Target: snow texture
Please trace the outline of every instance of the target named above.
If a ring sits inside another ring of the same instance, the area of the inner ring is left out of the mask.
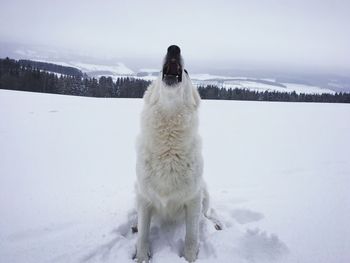
[[[253,263],[257,262],[344,263],[350,262],[350,139],[350,123],[346,120],[350,114],[350,106],[345,104],[283,103],[224,101],[203,101],[200,110],[200,132],[203,138],[205,171],[204,176],[208,184],[213,206],[224,227],[221,231],[216,231],[211,222],[202,219],[200,234],[200,251],[197,262],[222,262]],[[130,231],[134,222],[135,139],[139,129],[139,115],[143,102],[138,99],[119,99],[87,98],[0,90],[0,262],[22,263],[71,262],[134,262],[136,235]],[[154,223],[151,230],[152,263],[167,262],[186,262],[181,256],[184,240],[183,225],[161,225]]]
[[[43,60],[33,59],[36,61],[50,63],[68,67],[73,67],[78,69],[85,73],[94,75],[95,76],[98,72],[102,72],[105,73],[100,75],[103,76],[110,76],[114,78],[115,76],[119,76],[123,77],[128,76],[134,74],[134,72],[122,63],[120,62],[115,63],[110,65],[98,64],[86,63],[75,61],[64,62],[60,61]]]

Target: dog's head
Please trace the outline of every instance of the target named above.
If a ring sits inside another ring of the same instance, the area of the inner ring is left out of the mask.
[[[182,81],[183,67],[183,61],[181,55],[181,51],[179,47],[175,45],[170,45],[167,50],[167,53],[164,60],[162,72],[162,79],[165,83],[166,85],[171,86],[177,84]]]
[[[192,106],[196,109],[200,102],[200,97],[198,91],[193,85],[187,72],[183,67],[183,61],[181,56],[181,52],[179,47],[175,45],[170,45],[167,50],[167,53],[165,57],[161,74],[150,86],[145,93],[144,97],[145,103],[154,105],[158,103],[169,108],[173,108],[185,104]]]

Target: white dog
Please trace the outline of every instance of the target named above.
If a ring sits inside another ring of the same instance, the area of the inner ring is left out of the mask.
[[[198,91],[192,84],[187,72],[183,69],[183,65],[179,47],[170,45],[165,59],[162,74],[149,87],[144,96],[144,107],[141,118],[141,133],[138,138],[137,149],[137,178],[136,191],[137,195],[138,231],[137,251],[136,256],[138,262],[149,262],[150,252],[148,237],[152,215],[157,216],[165,220],[174,219],[184,214],[186,226],[184,256],[187,261],[192,262],[196,260],[199,247],[199,219],[202,213],[207,216],[209,201],[208,193],[202,178],[203,164],[201,152],[201,140],[198,134],[198,115],[197,111],[200,103],[200,97]],[[221,227],[217,225],[217,229]]]

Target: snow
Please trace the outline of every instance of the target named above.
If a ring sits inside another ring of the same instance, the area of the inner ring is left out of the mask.
[[[106,71],[110,72],[114,75],[130,75],[134,73],[131,69],[127,68],[124,64],[119,62],[114,65],[100,65],[92,64],[77,62],[70,63],[82,71],[85,72],[90,73],[88,72],[102,71]]]
[[[34,61],[48,63],[54,64],[67,67],[76,67],[70,62],[56,61],[52,60],[36,59],[31,59]]]
[[[210,223],[203,220],[201,230],[201,244],[198,262],[230,262],[245,263],[264,262],[313,263],[350,263],[350,158],[350,123],[346,121],[350,113],[350,106],[345,104],[289,103],[227,101],[202,101],[200,131],[203,138],[203,150],[205,165],[204,176],[208,184],[213,206],[225,227],[222,231],[216,231]],[[138,99],[121,99],[87,98],[0,90],[0,262],[40,263],[45,262],[131,262],[135,251],[136,234],[130,232],[134,199],[133,184],[135,180],[135,138],[139,129],[139,115],[143,102]],[[153,225],[151,233],[153,255],[152,262],[186,262],[180,257],[183,244],[183,227]]]
[[[54,74],[55,75],[59,78],[62,76],[66,76],[67,75],[63,74],[51,71],[45,70],[40,70],[41,72],[45,72],[50,74]]]
[[[158,73],[161,71],[159,69],[147,68],[143,68],[139,69],[139,72],[152,73]]]
[[[190,74],[191,78],[193,81],[194,85],[199,86],[213,85],[229,89],[229,88],[236,89],[234,88],[246,89],[261,92],[267,91],[288,92],[292,92],[294,91],[299,94],[301,93],[310,94],[322,94],[324,93],[335,94],[335,91],[311,85],[291,83],[282,83],[278,82],[274,79],[268,78],[264,78],[258,79],[243,77],[236,77],[222,76],[207,74]]]
[[[315,86],[302,84],[290,83],[280,83],[270,79],[259,79],[237,78],[232,78],[224,77],[216,79],[215,78],[211,79],[212,78],[204,79],[205,78],[196,79],[196,77],[192,77],[194,84],[198,86],[214,85],[219,87],[235,89],[235,88],[246,89],[260,92],[269,91],[285,92],[289,92],[289,93],[294,91],[299,94],[301,93],[310,94],[322,94],[324,93],[335,94],[335,91],[328,89],[322,88]]]
[[[264,83],[260,83],[256,81],[246,80],[242,80],[238,79],[240,80],[236,80],[228,81],[224,82],[223,86],[226,88],[237,88],[253,90],[258,91],[277,91],[286,92],[288,91],[286,87],[282,87],[276,86],[269,84]]]
[[[213,85],[225,88],[239,88],[262,92],[266,91],[291,92],[310,94],[321,94],[326,93],[331,94],[335,94],[334,90],[319,87],[311,85],[291,83],[278,83],[275,79],[267,78],[258,78],[254,79],[240,76],[228,76],[214,75],[206,73],[197,73],[191,74],[190,72],[190,76],[195,86],[202,86]],[[160,69],[145,68],[141,69],[136,73],[124,64],[120,62],[108,65],[100,64],[85,63],[76,61],[71,61],[67,62],[42,60],[35,59],[35,61],[51,63],[64,66],[77,68],[91,77],[98,78],[103,76],[110,77],[115,81],[119,78],[129,77],[151,81],[155,80],[158,76]],[[148,75],[143,76],[143,72]],[[137,75],[141,73],[142,75]]]
[[[233,77],[222,76],[209,74],[207,73],[198,73],[196,74],[191,74],[191,78],[197,80],[205,80],[222,79],[232,79]]]
[[[281,83],[286,86],[289,91],[294,91],[299,94],[301,93],[310,94],[321,94],[326,93],[331,94],[335,94],[336,92],[332,90],[315,86],[302,84],[290,83]]]
[[[110,76],[122,75],[120,76],[130,75],[134,74],[134,72],[126,66],[123,63],[119,62],[112,64],[107,65],[101,64],[86,63],[75,61],[64,62],[62,61],[57,61],[41,60],[35,59],[35,61],[55,64],[68,67],[73,67],[78,69],[85,73],[90,74],[94,74],[100,72],[104,72],[103,76],[107,76],[112,75]],[[110,74],[106,74],[107,71]]]
[[[136,78],[145,80],[146,81],[152,81],[158,78],[158,76],[151,75],[147,75],[149,76],[137,77]]]

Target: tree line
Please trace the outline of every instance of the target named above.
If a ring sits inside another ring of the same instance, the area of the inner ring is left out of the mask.
[[[235,88],[220,88],[214,85],[209,85],[207,86],[199,86],[198,90],[202,99],[230,100],[239,100],[262,101],[271,101],[294,102],[314,102],[337,103],[350,103],[350,93],[343,93],[341,92],[333,94],[326,93],[322,94],[309,94],[301,93],[299,94],[294,91],[292,92],[265,91],[256,91],[247,89]]]
[[[110,77],[90,78],[78,71],[73,70],[69,67],[60,66],[56,68],[49,63],[40,62],[40,64],[30,63],[27,61],[18,61],[8,58],[4,59],[0,59],[0,89],[5,89],[49,93],[96,97],[131,98],[142,98],[145,91],[151,82],[140,79],[127,77],[123,78],[119,78],[115,81]],[[299,94],[295,92],[262,91],[262,92],[238,88],[221,88],[211,85],[206,86],[199,86],[198,90],[202,99],[231,100],[275,101],[298,102],[319,102],[342,103],[350,103],[350,93],[321,94]],[[61,73],[59,77],[58,75],[51,72]]]
[[[19,64],[27,68],[35,68],[41,70],[57,73],[62,74],[79,77],[83,77],[84,76],[83,72],[76,68],[72,67],[59,65],[51,63],[43,62],[28,60],[18,60]]]
[[[132,98],[141,98],[150,83],[149,81],[127,77],[125,78],[119,78],[115,81],[110,77],[90,78],[85,75],[71,73],[69,66],[66,72],[60,68],[60,72],[64,72],[59,75],[52,73],[56,71],[53,67],[48,73],[46,65],[42,64],[39,70],[35,64],[27,63],[6,58],[7,59],[0,59],[0,89],[5,89],[27,91],[47,93],[73,95],[81,96],[98,97]]]

